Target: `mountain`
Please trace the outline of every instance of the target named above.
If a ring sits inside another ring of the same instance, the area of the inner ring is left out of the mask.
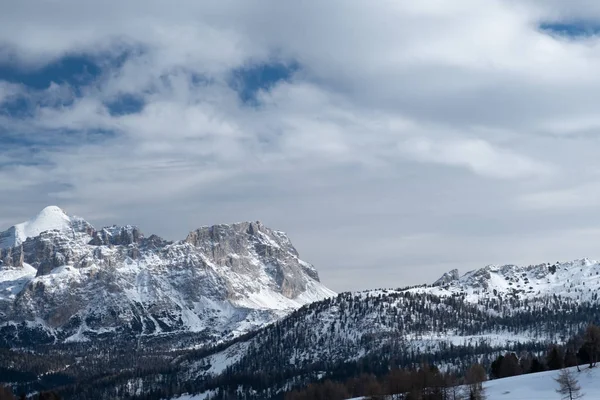
[[[64,232],[79,231],[83,226],[88,225],[83,219],[76,217],[71,217],[65,214],[59,207],[54,206],[50,206],[43,209],[38,215],[26,222],[15,225],[3,232],[0,232],[0,249],[7,249],[13,247],[18,246],[29,238],[35,237],[44,231],[57,230]]]
[[[73,330],[68,323],[55,331],[56,343],[1,353],[20,387],[30,392],[45,387],[59,387],[63,398],[90,399],[112,398],[161,399],[174,398],[183,393],[211,393],[219,398],[282,399],[282,392],[324,379],[343,380],[365,373],[381,376],[394,367],[410,367],[424,363],[459,372],[476,362],[488,367],[497,356],[508,351],[543,356],[551,344],[565,344],[590,323],[600,322],[597,294],[600,264],[587,259],[522,267],[512,265],[489,266],[461,275],[453,270],[431,285],[341,293],[334,297],[326,297],[311,266],[300,261],[285,235],[253,222],[200,228],[181,241],[170,243],[155,237],[144,237],[135,227],[112,227],[97,231],[51,231],[29,239],[13,249],[2,273],[28,270],[31,275],[19,290],[19,284],[5,285],[5,297],[18,290],[11,303],[12,318],[32,312],[47,326],[54,321],[45,310],[63,311],[84,287],[89,308],[74,314],[87,316]],[[177,325],[177,320],[186,321],[179,310],[192,310],[189,302],[202,303],[204,314],[194,308],[195,315],[206,325]],[[68,287],[68,294],[62,294],[63,307],[54,307],[53,285]],[[138,339],[136,346],[120,346],[121,337]],[[51,242],[74,251],[45,251]],[[22,331],[19,340],[40,341],[32,333]],[[10,327],[33,326],[31,320],[24,324],[9,322]],[[325,299],[309,303],[309,297],[318,297],[319,292]],[[69,284],[61,284],[64,274],[71,277]],[[223,313],[225,303],[233,313]],[[268,313],[263,320],[255,313]],[[159,310],[176,310],[160,315]],[[306,304],[289,312],[304,300]],[[275,320],[279,312],[288,314]],[[192,289],[184,284],[192,280]],[[198,291],[203,297],[196,301]],[[260,326],[265,321],[276,321]]]
[[[183,240],[171,242],[154,235],[146,236],[135,226],[110,226],[98,230],[81,218],[68,215],[58,207],[51,206],[46,208],[28,222],[16,225],[1,233],[0,264],[0,343],[4,346],[25,346],[49,343],[115,339],[122,341],[138,341],[143,338],[166,337],[193,333],[193,342],[202,343],[232,338],[272,322],[304,304],[329,297],[335,294],[320,283],[317,272],[312,265],[302,260],[285,233],[267,228],[260,221],[202,227],[192,232]]]
[[[467,301],[475,302],[480,299],[502,296],[509,296],[521,299],[533,299],[551,296],[558,296],[580,301],[597,301],[597,293],[600,288],[600,263],[586,258],[567,262],[545,263],[523,267],[510,264],[499,266],[492,265],[476,270],[467,272],[461,277],[456,269],[446,273],[430,287],[413,289],[414,292],[424,292],[444,296],[449,296],[458,294],[465,295]]]
[[[506,351],[544,353],[550,344],[563,344],[570,338],[577,335],[591,322],[600,323],[600,310],[596,293],[600,282],[600,263],[585,259],[568,262],[521,267],[510,265],[485,267],[460,276],[456,270],[447,273],[433,285],[425,285],[400,289],[372,290],[354,293],[341,293],[337,297],[306,305],[272,325],[265,327],[247,340],[234,342],[227,348],[181,366],[185,379],[205,379],[208,383],[197,388],[202,392],[227,387],[233,388],[253,378],[269,389],[250,398],[270,398],[268,394],[328,377],[347,378],[359,372],[384,373],[392,366],[412,366],[425,362],[445,368],[458,368],[480,361],[489,366],[495,356]]]

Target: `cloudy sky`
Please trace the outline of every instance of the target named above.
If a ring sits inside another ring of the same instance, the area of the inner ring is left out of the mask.
[[[432,281],[451,268],[464,272],[492,263],[533,263],[600,256],[600,3],[596,1],[527,0],[311,1],[162,1],[0,0],[0,228],[31,218],[46,205],[55,204],[98,225],[131,223],[170,239],[179,239],[198,226],[255,219],[288,233],[304,259],[316,265],[325,284],[337,291],[406,285]]]

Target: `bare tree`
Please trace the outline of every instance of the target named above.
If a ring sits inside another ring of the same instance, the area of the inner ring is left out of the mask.
[[[8,387],[0,386],[0,400],[16,400],[16,399],[13,394],[11,389]]]
[[[584,346],[588,354],[589,358],[589,362],[590,368],[594,367],[598,360],[598,356],[600,352],[600,327],[592,324],[587,327],[584,336]]]
[[[561,399],[566,400],[572,400],[579,399],[583,398],[583,393],[581,393],[581,388],[575,375],[571,370],[567,369],[562,369],[558,376],[555,380],[559,385],[559,389],[555,391],[561,395]]]
[[[488,378],[484,368],[479,364],[473,364],[469,369],[466,374],[465,379],[468,389],[468,400],[483,400],[486,398],[484,389],[482,383],[484,381]]]

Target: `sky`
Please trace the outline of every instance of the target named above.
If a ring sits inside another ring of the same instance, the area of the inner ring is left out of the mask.
[[[47,205],[56,205],[97,225],[137,224],[145,234],[155,233],[174,241],[199,226],[253,220],[287,232],[302,258],[316,265],[324,284],[337,291],[403,286],[431,282],[454,267],[462,273],[491,264],[532,264],[600,256],[600,3],[596,1],[526,0],[315,1],[160,1],[0,0],[0,228],[29,219]]]

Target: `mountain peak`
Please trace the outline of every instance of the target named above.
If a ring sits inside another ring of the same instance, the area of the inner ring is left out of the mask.
[[[67,231],[73,229],[75,225],[80,226],[82,221],[80,218],[69,216],[64,210],[57,206],[52,205],[44,208],[37,215],[25,222],[14,225],[4,232],[0,232],[0,249],[5,249],[19,245],[29,238],[38,236],[42,232],[53,230]]]
[[[460,277],[458,269],[454,269],[450,271],[445,273],[437,280],[433,283],[433,286],[442,286],[454,281],[458,280]]]
[[[35,218],[41,217],[55,215],[62,215],[66,216],[67,215],[65,211],[59,207],[54,205],[50,205],[41,210],[37,217]]]

